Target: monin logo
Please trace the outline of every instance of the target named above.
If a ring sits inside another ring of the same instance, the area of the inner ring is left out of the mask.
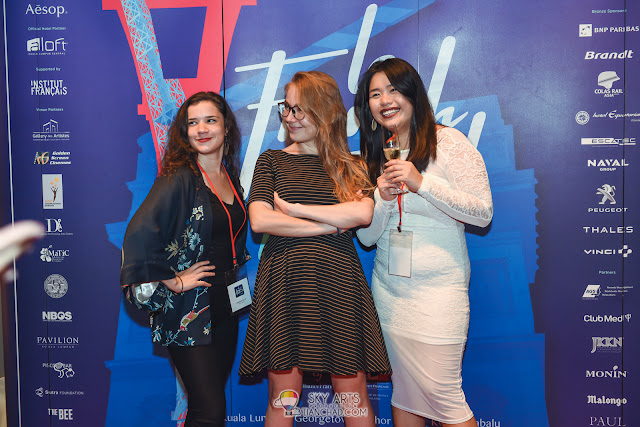
[[[600,370],[596,371],[597,370],[586,371],[586,378],[604,378],[619,379],[627,377],[627,370],[621,371],[618,366],[614,365],[612,369],[607,371]]]
[[[593,344],[591,352],[592,354],[599,351],[619,352],[623,344],[623,337],[592,337]]]

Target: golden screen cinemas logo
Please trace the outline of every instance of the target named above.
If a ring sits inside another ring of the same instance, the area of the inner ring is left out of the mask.
[[[54,151],[50,154],[47,150],[46,152],[36,152],[34,164],[42,165],[46,164],[55,165],[71,165],[70,155],[70,151]]]
[[[63,79],[57,80],[31,80],[31,95],[40,96],[62,96],[67,95],[67,88],[64,84]]]
[[[602,147],[613,146],[636,146],[636,138],[595,138],[591,138],[581,138],[581,145]]]
[[[34,141],[42,142],[59,141],[69,141],[70,137],[70,132],[66,131],[60,131],[58,121],[51,119],[42,125],[42,132],[33,132],[32,137]]]
[[[43,37],[38,37],[36,38],[28,39],[26,42],[26,48],[29,55],[64,55],[66,51],[66,47],[68,44],[63,37],[52,40],[46,39]]]
[[[607,378],[616,379],[627,378],[627,370],[620,370],[618,366],[614,365],[611,370],[586,370],[586,378],[595,378],[600,379]]]
[[[620,167],[625,167],[629,166],[628,161],[624,158],[620,159],[587,159],[587,167],[591,168],[592,167],[598,168],[602,172],[609,172],[616,171]]]
[[[34,164],[40,165],[44,165],[48,163],[50,158],[48,153],[50,152],[47,151],[43,152],[36,152],[34,160]]]
[[[79,345],[79,337],[62,337],[58,336],[56,337],[48,336],[45,337],[36,337],[36,342],[41,348],[58,349],[73,349]]]
[[[58,312],[52,311],[42,311],[42,321],[47,322],[72,322],[72,313],[69,311],[64,312],[62,311]]]
[[[592,346],[591,355],[597,351],[608,352],[620,352],[623,344],[623,337],[592,337]]]

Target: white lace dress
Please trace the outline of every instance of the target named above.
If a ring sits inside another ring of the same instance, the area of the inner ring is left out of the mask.
[[[411,278],[388,275],[389,231],[397,229],[399,218],[398,200],[384,201],[376,188],[374,216],[370,227],[356,231],[358,238],[366,246],[378,243],[372,280],[372,291],[386,342],[398,337],[398,342],[406,342],[406,338],[430,345],[462,344],[466,341],[469,322],[469,303],[468,292],[470,268],[463,223],[486,227],[492,219],[493,207],[487,172],[481,155],[462,133],[452,128],[439,129],[436,159],[422,172],[423,181],[418,193],[409,192],[402,197],[402,230],[413,231]],[[394,397],[391,402],[403,408],[403,404],[395,403],[397,373],[406,371],[406,366],[397,366],[401,361],[391,353],[402,353],[387,343],[394,374]],[[408,410],[426,416],[434,416],[426,410],[408,408]],[[446,417],[436,414],[435,419],[447,422]],[[417,376],[409,372],[407,376]]]

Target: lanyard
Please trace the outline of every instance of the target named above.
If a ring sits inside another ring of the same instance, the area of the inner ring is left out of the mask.
[[[402,193],[400,193],[397,198],[398,202],[399,212],[399,223],[397,228],[399,233],[400,232],[401,232],[402,213],[402,206],[401,208],[402,202]]]
[[[209,183],[211,188],[223,207],[228,217],[230,234],[231,242],[232,246],[233,260],[234,267],[238,266],[237,262],[235,246],[235,241],[238,235],[246,222],[247,215],[246,210],[242,201],[239,197],[233,184],[224,165],[222,165],[231,187],[234,193],[235,197],[238,201],[243,209],[244,215],[244,219],[242,224],[235,236],[233,235],[232,226],[232,222],[231,217],[227,208],[225,204],[219,196],[208,175],[201,166],[198,161],[198,166],[201,171],[204,175]]]

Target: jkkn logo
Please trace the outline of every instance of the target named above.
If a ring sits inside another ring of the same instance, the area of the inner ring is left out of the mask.
[[[46,40],[43,36],[38,38],[34,38],[27,40],[26,45],[27,52],[31,55],[64,55],[68,44],[64,38],[58,38],[54,40]]]
[[[31,95],[40,96],[63,96],[67,95],[67,88],[64,84],[63,80],[61,79],[59,80],[31,80]]]
[[[72,322],[72,313],[69,311],[64,312],[62,311],[58,312],[52,311],[42,311],[42,320],[46,322]]]
[[[584,249],[584,253],[587,255],[616,255],[614,256],[622,255],[623,258],[627,258],[632,252],[632,249],[628,248],[628,245],[623,245],[622,249]]]
[[[602,147],[611,146],[632,146],[636,145],[636,137],[632,138],[581,138],[581,145],[596,146]]]
[[[622,347],[623,343],[623,337],[592,337],[592,347],[591,354],[595,353],[596,351],[600,351],[619,352]]]
[[[73,409],[69,408],[49,408],[48,411],[48,415],[62,421],[72,421],[73,419]]]
[[[629,234],[633,233],[633,226],[626,226],[610,227],[602,226],[604,227],[592,226],[594,227],[586,226],[582,226],[583,230],[588,234]]]
[[[619,407],[622,405],[627,404],[627,398],[610,398],[605,396],[587,395],[587,403],[589,404],[610,405],[614,405]]]
[[[626,320],[627,323],[629,323],[632,316],[631,314],[626,314],[618,316],[610,315],[592,315],[586,314],[588,315],[584,315],[584,321],[588,323],[622,323]]]
[[[625,158],[620,159],[587,159],[587,167],[597,167],[601,171],[605,172],[616,171],[618,167],[625,167],[630,165]]]
[[[614,83],[620,80],[620,79],[615,71],[604,71],[599,74],[598,79],[598,85],[604,89],[597,88],[594,90],[594,94],[601,95],[606,98],[610,98],[619,95],[623,94],[623,89],[619,88],[612,88]]]
[[[611,370],[586,370],[586,378],[596,378],[600,379],[604,378],[619,379],[627,377],[627,371],[620,370],[618,366],[614,365]]]
[[[30,3],[26,8],[25,15],[48,15],[53,16],[55,15],[58,19],[62,15],[67,13],[64,6],[61,5],[57,6],[52,5],[48,6],[46,5],[44,6],[37,4],[33,7]]]

